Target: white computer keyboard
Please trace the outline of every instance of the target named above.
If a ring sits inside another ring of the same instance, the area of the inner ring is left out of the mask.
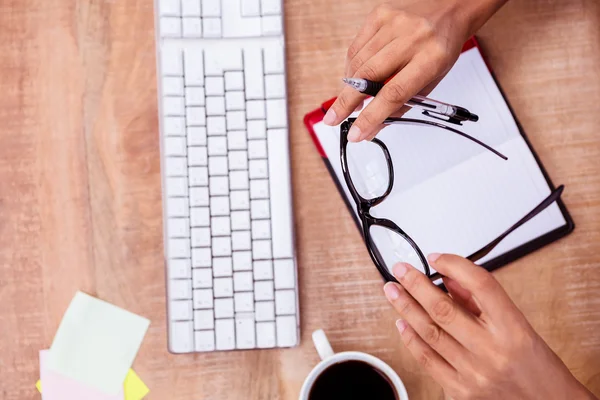
[[[169,351],[179,353],[296,346],[299,340],[299,325],[297,279],[294,247],[286,98],[285,59],[281,0],[157,0],[155,6],[157,35],[163,199],[169,338]]]

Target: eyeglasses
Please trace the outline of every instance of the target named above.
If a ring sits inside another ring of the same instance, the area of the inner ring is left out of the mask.
[[[347,138],[348,131],[356,119],[350,118],[341,124],[340,145],[341,162],[344,179],[357,207],[358,216],[362,225],[362,233],[371,258],[380,273],[386,281],[396,281],[390,270],[397,262],[407,262],[420,269],[433,281],[442,277],[439,273],[432,273],[424,254],[409,234],[389,219],[375,217],[371,213],[372,208],[382,203],[392,191],[394,182],[394,169],[389,150],[380,139],[375,138],[368,142],[361,142],[361,146],[349,145]],[[487,255],[504,239],[511,233],[537,215],[560,198],[565,186],[561,185],[526,215],[489,243],[466,258],[475,262]],[[439,128],[462,137],[472,142],[502,159],[507,160],[506,156],[484,143],[473,137],[452,127],[437,122],[411,118],[387,118],[384,125],[397,124]],[[367,162],[358,164],[352,161],[357,159],[368,160]],[[369,186],[364,182],[372,182]]]

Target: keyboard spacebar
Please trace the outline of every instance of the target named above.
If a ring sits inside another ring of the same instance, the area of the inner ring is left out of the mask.
[[[292,209],[290,167],[290,157],[288,141],[288,133],[287,129],[270,129],[267,134],[268,142],[268,157],[270,181],[270,198],[272,225],[272,232],[273,258],[289,258],[293,257]]]

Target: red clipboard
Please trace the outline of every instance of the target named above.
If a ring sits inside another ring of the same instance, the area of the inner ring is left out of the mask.
[[[567,235],[573,231],[575,227],[574,222],[562,200],[558,199],[557,204],[566,222],[565,225],[536,238],[481,265],[483,267],[490,271],[497,269],[545,246]],[[343,188],[331,166],[331,162],[328,158],[314,130],[314,126],[322,121],[326,113],[335,101],[335,97],[326,101],[318,108],[305,115],[304,119],[304,123],[336,186],[347,206],[356,223],[360,232],[361,229],[360,221],[356,217],[353,211],[354,206],[346,196]],[[476,47],[481,54],[484,62],[491,74],[503,97],[517,125],[519,130],[536,161],[551,190],[555,190],[555,187],[527,137],[520,123],[516,117],[513,109],[508,101],[480,47],[479,43],[475,37],[471,37],[463,46],[461,53]],[[341,162],[338,160],[333,160],[333,162]]]

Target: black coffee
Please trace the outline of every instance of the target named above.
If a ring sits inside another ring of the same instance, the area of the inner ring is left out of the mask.
[[[309,394],[309,400],[333,400],[337,399],[350,400],[398,400],[395,389],[392,384],[384,374],[372,366],[362,361],[347,361],[332,365],[322,372],[315,382]]]

